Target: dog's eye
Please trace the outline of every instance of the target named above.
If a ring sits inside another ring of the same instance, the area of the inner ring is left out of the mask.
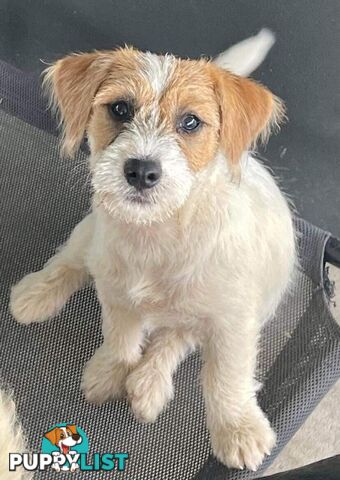
[[[196,116],[192,114],[186,114],[182,119],[180,123],[180,128],[184,131],[190,133],[198,129],[201,124],[201,120]]]
[[[60,434],[60,439],[64,439],[65,438],[64,434]]]
[[[133,115],[132,107],[131,106],[128,102],[124,101],[117,101],[109,106],[111,113],[115,119],[116,119],[120,121],[127,121],[131,119]]]

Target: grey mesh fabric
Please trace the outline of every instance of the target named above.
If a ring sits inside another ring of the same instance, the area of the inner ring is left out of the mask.
[[[267,413],[278,436],[277,447],[258,472],[229,470],[214,459],[211,452],[199,379],[200,353],[192,354],[180,367],[175,377],[175,398],[154,425],[142,425],[135,420],[126,401],[117,401],[98,406],[88,404],[81,393],[80,383],[83,366],[101,343],[100,308],[94,291],[90,286],[75,294],[59,316],[47,322],[26,327],[16,324],[8,310],[9,287],[27,273],[40,269],[88,211],[90,193],[85,154],[80,152],[75,161],[61,160],[54,125],[40,96],[37,82],[4,64],[0,64],[0,189],[1,216],[0,220],[1,266],[0,379],[14,391],[18,412],[32,450],[40,452],[42,436],[54,423],[72,422],[86,431],[90,444],[90,452],[129,452],[126,472],[82,472],[84,478],[143,480],[246,479],[260,476],[334,382],[340,375],[340,330],[331,315],[323,283],[323,251],[329,234],[301,220],[296,220],[301,264],[293,290],[283,301],[275,318],[263,329],[259,358],[258,376],[264,385],[258,395],[260,403]],[[51,479],[51,470],[36,473],[36,479]],[[57,478],[70,478],[60,472]]]

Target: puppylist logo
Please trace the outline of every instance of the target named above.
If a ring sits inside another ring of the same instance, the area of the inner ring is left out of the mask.
[[[55,472],[98,471],[121,471],[125,470],[128,453],[94,453],[90,460],[89,453],[89,443],[85,431],[73,424],[61,423],[51,428],[44,434],[41,447],[41,453],[9,453],[9,470],[14,471],[21,466],[26,470],[31,471],[43,471],[51,467]]]

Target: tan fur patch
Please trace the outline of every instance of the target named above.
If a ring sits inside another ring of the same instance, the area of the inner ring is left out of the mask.
[[[109,145],[118,135],[122,129],[122,125],[117,122],[114,122],[110,115],[107,105],[103,104],[104,105],[95,105],[87,128],[88,134],[91,139],[91,150],[93,154],[103,149]]]
[[[45,75],[44,84],[50,91],[52,106],[58,109],[60,114],[60,120],[63,127],[63,150],[66,155],[72,156],[79,146],[83,138],[88,121],[92,106],[93,99],[100,84],[104,79],[111,64],[113,52],[96,52],[88,54],[72,55],[68,56],[60,60],[54,65],[46,70]]]
[[[266,140],[270,132],[271,127],[277,125],[283,116],[284,111],[282,102],[267,89],[261,85],[252,80],[234,75],[227,71],[221,69],[212,64],[209,64],[211,75],[215,82],[216,93],[221,113],[221,145],[232,165],[237,164],[243,151],[254,145],[259,137]]]
[[[131,48],[118,49],[120,50],[96,52],[85,54],[70,55],[56,62],[53,66],[48,68],[45,73],[44,85],[50,92],[52,105],[59,110],[61,123],[63,127],[63,150],[66,155],[72,156],[80,145],[88,126],[95,99],[99,89],[103,84],[102,98],[98,97],[98,103],[104,103],[106,94],[113,98],[115,87],[119,93],[119,85],[124,86],[125,91],[134,84],[133,79],[137,77],[139,53]],[[104,126],[105,116],[101,115],[100,126]],[[107,127],[102,135],[108,139]],[[105,90],[105,85],[110,85],[110,91]],[[99,139],[99,144],[104,144],[103,139]]]
[[[185,155],[192,170],[198,171],[210,162],[215,156],[218,146],[219,112],[214,90],[214,86],[211,78],[208,74],[206,61],[177,60],[177,64],[169,85],[160,102],[161,113],[161,117],[168,126],[171,133],[177,133],[179,143]],[[197,131],[190,133],[186,133],[178,129],[178,125],[184,114],[194,114],[202,121],[202,125]]]
[[[95,97],[93,107],[91,118],[87,129],[89,134],[93,140],[92,149],[93,153],[108,146],[117,136],[123,130],[123,125],[113,119],[109,113],[108,105],[119,100],[128,100],[132,102],[137,113],[142,107],[143,111],[151,108],[154,97],[151,86],[141,74],[142,56],[139,52],[131,49],[123,49],[114,52],[113,59],[113,64]]]

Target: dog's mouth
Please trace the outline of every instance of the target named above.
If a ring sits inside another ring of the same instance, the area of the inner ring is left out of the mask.
[[[150,198],[143,193],[141,192],[135,192],[137,193],[133,193],[127,196],[127,200],[132,203],[134,204],[143,205],[148,205],[152,203]]]
[[[61,446],[63,451],[63,454],[66,455],[67,455],[70,449],[70,447],[66,445],[62,444]]]

